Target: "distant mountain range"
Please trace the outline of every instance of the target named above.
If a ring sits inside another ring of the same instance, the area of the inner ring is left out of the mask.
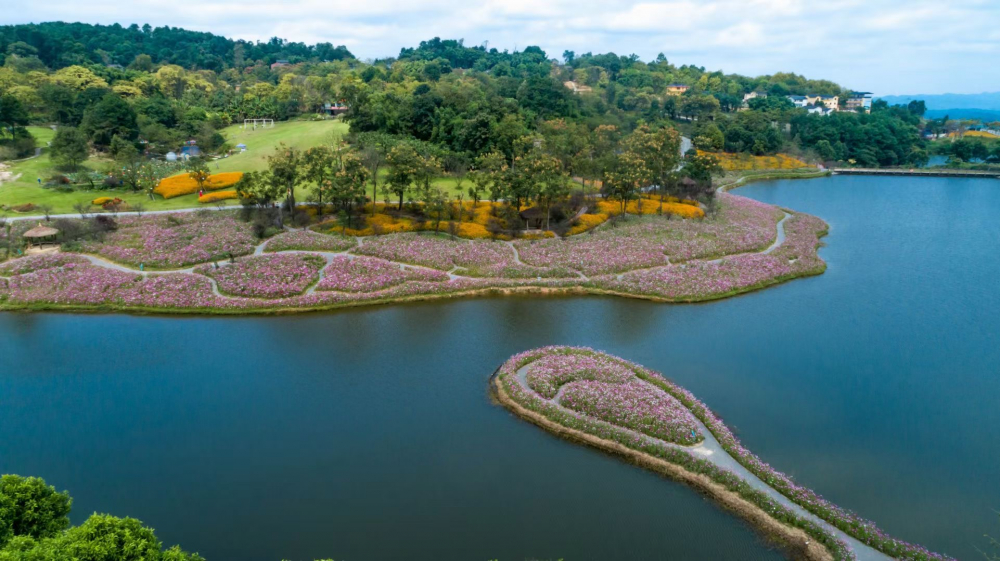
[[[905,104],[913,100],[924,100],[928,110],[926,116],[930,118],[939,118],[947,115],[952,118],[965,119],[1000,120],[1000,91],[991,93],[971,94],[940,94],[881,96],[880,98],[891,104]]]

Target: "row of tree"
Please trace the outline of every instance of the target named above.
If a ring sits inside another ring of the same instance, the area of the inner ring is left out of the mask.
[[[509,153],[494,149],[469,161],[463,155],[444,150],[432,143],[372,131],[351,136],[351,144],[340,141],[303,150],[282,146],[269,158],[267,171],[245,173],[237,188],[244,204],[266,208],[283,199],[287,211],[295,208],[295,187],[308,187],[312,202],[335,207],[351,227],[356,214],[366,202],[383,200],[403,213],[405,203],[417,203],[422,212],[442,208],[454,195],[435,181],[446,172],[456,182],[460,200],[467,196],[474,204],[484,199],[503,203],[516,214],[522,207],[534,205],[544,213],[546,229],[550,224],[552,206],[567,201],[574,189],[573,177],[582,182],[583,195],[598,195],[620,201],[623,214],[629,202],[649,193],[708,201],[713,194],[712,175],[721,171],[714,157],[691,153],[681,166],[681,139],[677,130],[669,126],[654,127],[642,125],[626,135],[609,125],[589,133],[573,134],[577,128],[560,119],[544,123],[539,134],[521,136],[512,142]]]

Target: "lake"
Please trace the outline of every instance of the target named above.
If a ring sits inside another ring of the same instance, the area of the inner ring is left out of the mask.
[[[515,352],[548,344],[588,345],[659,370],[704,400],[764,459],[832,500],[876,521],[891,534],[961,558],[976,558],[987,533],[1000,534],[1000,348],[1000,181],[989,179],[833,177],[818,180],[757,183],[735,193],[817,215],[832,226],[821,254],[830,267],[824,275],[709,304],[675,305],[599,297],[522,297],[458,300],[285,317],[195,318],[0,313],[0,472],[40,476],[73,495],[75,524],[95,511],[139,518],[156,529],[160,538],[213,560],[398,559],[781,559],[781,554],[740,521],[690,489],[609,457],[553,437],[491,403],[486,384],[493,370]]]

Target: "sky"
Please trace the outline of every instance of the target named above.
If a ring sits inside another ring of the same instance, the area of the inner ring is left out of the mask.
[[[709,69],[755,76],[789,70],[815,79],[829,79],[851,89],[872,91],[879,95],[901,94],[974,93],[1000,90],[1000,74],[993,65],[1000,54],[1000,0],[672,0],[668,2],[571,0],[247,0],[142,0],[124,3],[120,0],[0,0],[0,4],[17,3],[17,10],[0,10],[0,24],[50,21],[166,25],[216,33],[235,38],[263,40],[276,36],[295,41],[342,43],[361,59],[397,56],[401,47],[410,47],[435,36],[512,50],[538,44],[552,57],[561,57],[564,50],[634,54],[647,61],[662,52],[674,64],[695,64]]]

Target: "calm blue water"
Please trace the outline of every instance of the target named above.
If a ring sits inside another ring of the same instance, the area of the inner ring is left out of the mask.
[[[777,559],[779,554],[738,520],[687,488],[551,436],[490,404],[486,381],[495,368],[512,353],[546,344],[590,345],[661,370],[703,398],[765,459],[835,501],[872,518],[893,534],[963,558],[976,558],[985,532],[1000,533],[994,509],[1000,509],[1000,295],[1000,181],[963,179],[835,177],[821,180],[756,184],[737,193],[822,216],[832,227],[821,254],[830,265],[826,274],[734,299],[702,305],[664,305],[610,298],[518,298],[465,300],[290,317],[206,318],[1,314],[0,324],[0,471],[39,475],[73,494],[75,523],[95,511],[134,516],[157,528],[160,538],[215,559],[505,559]]]

